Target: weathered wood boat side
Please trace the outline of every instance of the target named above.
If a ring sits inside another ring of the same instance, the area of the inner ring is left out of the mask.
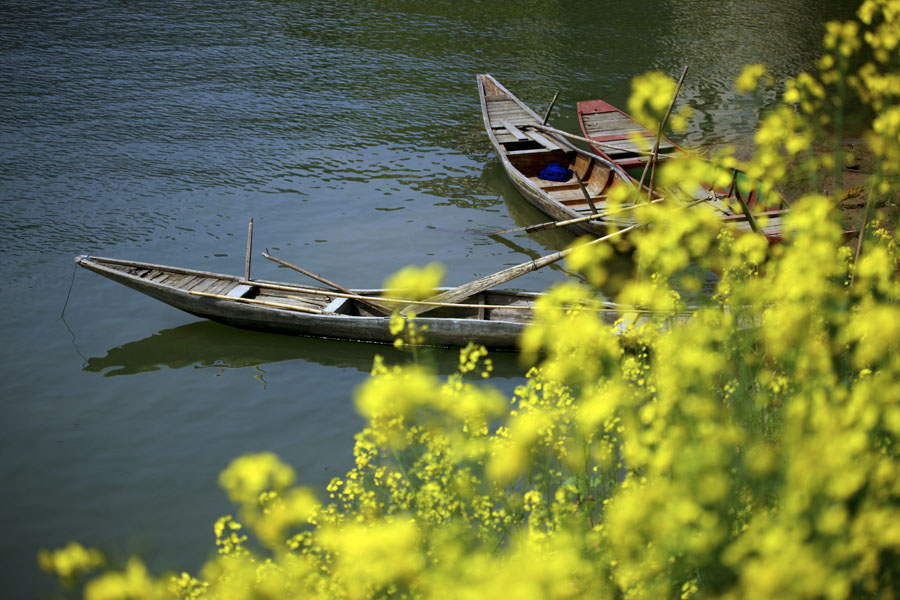
[[[479,74],[477,80],[480,100],[486,132],[512,184],[531,204],[555,220],[562,221],[586,216],[600,212],[607,206],[607,195],[614,185],[633,185],[626,172],[610,161],[575,147],[561,136],[541,130],[542,118],[488,74]],[[607,230],[605,223],[615,223],[618,227],[633,223],[627,218],[607,218],[603,220],[592,220],[569,226],[572,231],[580,234],[603,235]],[[539,173],[551,163],[557,163],[572,172],[564,181],[553,181],[540,178]]]
[[[75,260],[79,265],[169,305],[197,316],[241,328],[302,336],[384,343],[393,343],[395,336],[390,332],[389,317],[375,314],[354,296],[378,298],[382,290],[352,290],[352,295],[338,293],[328,289],[257,280],[246,281],[235,276],[126,260],[79,255]],[[424,330],[424,344],[439,346],[463,346],[471,341],[496,349],[515,349],[520,334],[533,315],[532,307],[539,294],[513,291],[487,291],[475,295],[456,307],[439,307],[416,319],[417,327]]]

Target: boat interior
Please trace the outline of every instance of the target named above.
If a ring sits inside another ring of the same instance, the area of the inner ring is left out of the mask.
[[[559,143],[557,139],[534,128],[537,123],[534,116],[488,78],[483,78],[486,107],[494,138],[514,168],[554,200],[583,215],[595,214],[606,202],[606,196],[616,179],[615,172],[606,165]],[[563,182],[539,178],[540,172],[552,163],[556,163],[572,172]]]
[[[639,180],[650,157],[648,150],[653,148],[655,133],[612,106],[602,101],[579,102],[579,107],[582,130],[586,137],[593,139],[600,150],[623,168],[633,177]],[[658,156],[663,159],[677,152],[677,147],[664,136],[660,141]],[[646,141],[632,139],[635,135],[644,137]]]
[[[157,268],[151,265],[99,261],[105,266],[142,280],[203,296],[277,308],[293,309],[313,314],[334,314],[352,316],[384,316],[360,299],[344,297],[326,289],[298,286],[290,284],[255,280],[247,282],[235,277],[215,277],[211,274],[184,270]],[[472,307],[435,307],[427,312],[428,317],[443,318],[517,321],[526,322],[532,317],[533,298],[526,294],[489,290],[475,295],[460,304],[466,304]],[[381,290],[359,291],[360,296],[372,297],[373,303],[380,299]],[[389,308],[391,303],[383,303]]]

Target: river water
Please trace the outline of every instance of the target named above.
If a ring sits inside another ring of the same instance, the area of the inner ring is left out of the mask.
[[[480,233],[543,221],[508,184],[484,134],[474,74],[488,71],[539,112],[561,90],[550,124],[576,131],[575,102],[600,97],[624,108],[632,76],[657,68],[676,78],[685,64],[691,69],[679,99],[695,106],[696,118],[683,143],[747,146],[759,108],[773,96],[741,97],[731,91],[742,64],[765,62],[779,79],[812,67],[825,19],[851,16],[855,2],[749,0],[589,2],[390,0],[368,2],[263,0],[246,2],[5,0],[0,7],[0,330],[3,334],[0,365],[0,583],[7,597],[46,596],[51,582],[36,569],[36,551],[78,540],[120,557],[140,552],[154,569],[196,569],[214,549],[212,523],[232,510],[215,480],[231,459],[245,452],[272,450],[296,468],[300,482],[319,488],[350,466],[353,434],[361,427],[351,397],[379,352],[395,363],[409,358],[387,347],[256,334],[202,321],[73,266],[73,256],[86,253],[241,274],[249,219],[255,219],[254,246],[352,287],[376,287],[401,266],[441,261],[447,268],[446,284],[456,285],[562,247],[573,238],[560,232],[492,239]],[[524,380],[514,355],[494,356],[498,374],[489,382],[508,392]],[[508,287],[539,290],[567,275],[556,267],[514,281]],[[294,274],[256,257],[253,276],[299,282]],[[454,368],[456,352],[435,349],[426,357],[445,373]]]

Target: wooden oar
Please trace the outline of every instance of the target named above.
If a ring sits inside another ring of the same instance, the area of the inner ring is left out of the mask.
[[[252,245],[253,233],[253,218],[251,217],[249,221],[248,236],[246,255],[245,262],[245,280],[251,280],[251,266]]]
[[[590,215],[561,221],[551,221],[533,225],[514,228],[491,233],[484,234],[484,235],[493,236],[501,235],[523,231],[528,232],[540,231],[540,230],[566,226],[592,220],[601,220],[607,217],[627,212],[652,204],[663,202],[667,198],[658,198],[649,202],[630,205],[615,211],[608,211],[594,215]],[[718,198],[711,196],[688,201],[684,206],[689,207],[699,203],[708,202]],[[721,211],[722,209],[713,205],[713,207]]]
[[[492,288],[543,267],[554,263],[573,253],[579,247],[570,247],[562,251],[520,264],[487,276],[428,298],[428,302],[447,302],[454,303],[480,292]],[[635,224],[593,240],[583,245],[592,245],[624,234],[648,223],[644,222]],[[709,201],[707,197],[683,205],[675,209],[676,211],[684,209],[699,203]],[[406,314],[415,307],[407,306],[400,310],[400,314]],[[426,308],[419,313],[427,312],[431,308]]]
[[[587,189],[579,176],[576,175],[576,180],[585,199],[588,204],[591,211],[593,215],[599,214],[597,209]]]
[[[436,295],[426,299],[430,302],[442,302],[455,303],[485,290],[492,288],[533,271],[561,260],[575,251],[576,247],[571,247],[564,250],[533,260],[522,263]],[[625,228],[589,242],[585,245],[593,245],[623,234],[644,224],[640,223]],[[415,309],[414,305],[402,308],[399,312],[404,315]],[[432,308],[426,307],[416,314],[420,314],[426,312]]]
[[[345,294],[354,294],[351,290],[295,265],[271,255],[266,251],[261,255],[266,258],[298,272],[324,284],[335,290]],[[391,315],[391,310],[369,300],[360,300],[360,302],[368,306],[379,314],[386,315]]]
[[[546,124],[551,112],[554,105],[560,93],[561,92],[557,91],[554,96],[549,105],[542,120],[542,124]]]

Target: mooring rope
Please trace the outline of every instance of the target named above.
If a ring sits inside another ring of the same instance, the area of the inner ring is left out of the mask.
[[[65,313],[71,294],[74,284],[77,268],[77,264],[73,264],[73,271],[72,276],[60,317],[66,328],[71,335],[73,346],[77,354],[84,360],[82,367],[83,368],[87,366],[89,361],[87,357],[81,352],[77,344],[76,335],[65,318]]]

